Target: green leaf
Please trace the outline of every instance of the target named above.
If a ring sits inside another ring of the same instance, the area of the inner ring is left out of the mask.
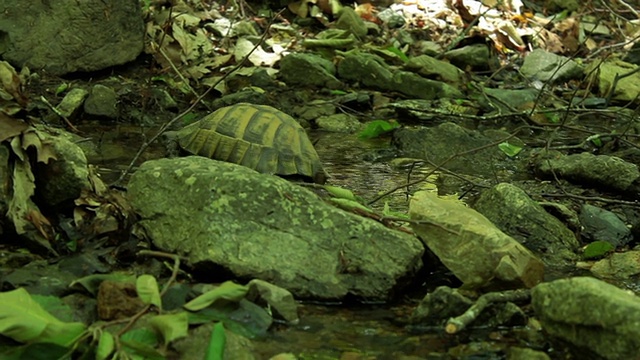
[[[330,93],[330,95],[336,96],[341,95],[346,95],[347,93],[346,91],[340,90],[331,90]]]
[[[608,253],[614,250],[615,247],[610,243],[605,241],[594,241],[586,246],[583,253],[583,259],[591,259],[600,258],[604,256]]]
[[[218,321],[214,326],[211,334],[210,341],[207,348],[205,356],[205,360],[222,360],[223,358],[226,340],[226,335],[224,327],[222,323]]]
[[[114,338],[112,334],[106,331],[102,331],[96,350],[96,360],[104,360],[108,358],[112,354],[115,349],[115,342]]]
[[[137,328],[139,329],[134,329],[127,332],[120,337],[121,343],[125,346],[124,350],[131,354],[135,355],[142,359],[149,360],[164,360],[164,356],[154,348],[158,345],[157,335],[154,332],[146,328]]]
[[[172,341],[182,337],[186,337],[188,333],[188,315],[185,311],[173,314],[155,316],[150,319],[150,325],[153,327],[162,335],[165,345],[168,345]]]
[[[559,123],[560,122],[560,118],[559,114],[555,113],[544,113],[544,115],[549,122],[553,124]]]
[[[408,62],[409,60],[405,53],[404,54],[401,50],[394,46],[390,46],[386,48],[386,50],[396,55],[404,62]]]
[[[393,121],[379,120],[375,120],[368,123],[365,129],[361,131],[358,135],[358,139],[369,139],[378,137],[383,134],[387,133],[399,127],[400,126],[397,122]]]
[[[85,326],[81,323],[65,323],[59,320],[44,310],[38,303],[33,300],[28,292],[22,288],[0,294],[0,334],[11,338],[20,342],[46,342],[68,347],[85,332]]]
[[[336,198],[330,198],[329,200],[333,203],[335,204],[342,209],[347,211],[360,210],[369,213],[373,213],[373,210],[363,205],[358,202],[352,200]]]
[[[347,189],[340,187],[328,185],[325,185],[324,188],[327,192],[336,198],[338,198],[350,200],[358,202],[360,202],[360,199],[353,194],[353,192],[348,189]]]
[[[230,281],[226,281],[218,287],[199,296],[184,305],[184,308],[191,311],[196,311],[207,307],[216,301],[222,299],[236,302],[244,298],[248,290],[247,286],[239,285]]]
[[[396,211],[390,209],[388,202],[385,202],[383,211],[383,215],[388,217],[392,217],[404,219],[410,219],[409,215],[408,214]]]
[[[599,135],[592,135],[587,138],[587,141],[589,141],[597,147],[602,147],[603,144],[601,139]]]
[[[142,275],[137,278],[136,283],[136,290],[139,297],[145,304],[150,304],[154,305],[159,308],[161,308],[161,299],[157,282],[153,276],[149,275]]]
[[[62,83],[56,88],[55,93],[56,96],[59,95],[68,89],[69,85],[68,83]]]
[[[522,147],[516,146],[511,144],[507,142],[503,142],[498,145],[499,149],[509,157],[513,157],[517,155],[522,149]]]

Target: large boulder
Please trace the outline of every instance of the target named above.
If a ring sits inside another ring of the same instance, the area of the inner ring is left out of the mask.
[[[243,278],[258,278],[290,290],[297,298],[341,299],[349,295],[362,299],[375,300],[386,299],[420,268],[423,246],[415,237],[388,228],[377,222],[336,208],[326,203],[311,191],[272,175],[262,174],[241,166],[195,156],[182,158],[164,159],[145,162],[133,175],[129,184],[128,195],[134,210],[140,217],[137,233],[143,234],[162,250],[185,256],[189,264],[196,266],[196,272],[205,273],[211,281],[221,280],[225,275]]]

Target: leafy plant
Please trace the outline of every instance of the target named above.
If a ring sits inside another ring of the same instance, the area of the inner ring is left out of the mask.
[[[358,139],[370,139],[378,137],[384,134],[392,131],[400,126],[396,121],[375,120],[368,123],[365,129],[361,131],[358,135]]]
[[[522,149],[523,148],[509,143],[507,142],[503,142],[498,145],[499,149],[508,156],[511,157],[515,157]]]
[[[604,256],[615,249],[613,245],[609,242],[603,241],[598,240],[591,243],[586,246],[583,253],[583,258],[587,260],[590,259],[595,259],[600,258]]]

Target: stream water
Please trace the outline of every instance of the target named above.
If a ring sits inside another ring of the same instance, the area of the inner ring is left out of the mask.
[[[254,339],[255,349],[262,360],[280,353],[293,353],[300,359],[404,359],[447,358],[447,350],[468,342],[470,338],[462,338],[445,334],[442,328],[435,327],[426,331],[415,332],[408,327],[406,321],[425,289],[410,289],[411,294],[405,294],[398,303],[391,305],[367,305],[347,306],[340,304],[300,304],[301,323],[294,326],[277,325],[264,339]],[[329,184],[349,189],[366,201],[407,181],[407,170],[393,167],[384,161],[378,162],[371,160],[389,150],[389,139],[367,140],[358,140],[355,135],[327,133],[312,133],[311,137],[330,177]],[[127,166],[143,142],[151,136],[137,126],[123,126],[101,129],[95,126],[87,126],[84,130],[97,146],[89,162],[96,165],[106,183],[116,179]],[[397,191],[371,206],[380,211],[387,201],[394,211],[405,211],[409,205],[407,195],[402,191]],[[163,156],[164,148],[155,144],[145,152],[140,162]],[[512,340],[494,343],[495,348],[482,350],[491,358]],[[508,339],[508,329],[502,334],[493,334],[495,338]],[[462,350],[462,354],[469,352]]]

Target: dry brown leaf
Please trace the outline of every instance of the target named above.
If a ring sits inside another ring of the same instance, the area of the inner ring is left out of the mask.
[[[0,113],[0,142],[4,141],[8,139],[16,136],[20,134],[30,127],[29,125],[22,121],[11,117],[1,112]]]
[[[12,98],[22,106],[27,106],[27,101],[26,97],[22,93],[22,86],[20,78],[13,67],[9,63],[5,61],[0,61],[0,81],[2,88],[0,92],[4,92]],[[6,100],[11,100],[5,96],[2,97]]]

